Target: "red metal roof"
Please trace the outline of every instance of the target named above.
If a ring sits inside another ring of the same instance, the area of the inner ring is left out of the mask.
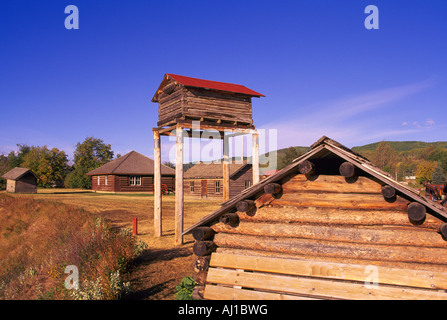
[[[265,97],[264,95],[248,88],[242,85],[235,84],[215,81],[201,79],[184,76],[180,75],[172,74],[166,74],[164,79],[159,89],[162,87],[165,80],[169,77],[180,83],[185,86],[209,89],[228,92],[237,93],[243,94],[256,97]],[[158,94],[158,89],[152,101],[156,102]]]
[[[215,81],[199,79],[190,77],[172,74],[167,74],[167,75],[185,86],[197,87],[217,90],[238,93],[247,94],[245,95],[255,96],[259,97],[264,95],[250,89],[242,85],[235,84]]]

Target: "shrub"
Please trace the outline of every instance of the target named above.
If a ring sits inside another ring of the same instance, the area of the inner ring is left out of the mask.
[[[192,277],[184,277],[181,281],[180,285],[176,285],[176,299],[179,300],[195,300],[192,298],[192,294],[194,290],[194,289],[197,284]]]
[[[0,206],[2,210],[0,217],[0,299],[118,299],[130,291],[130,285],[122,281],[121,274],[126,271],[132,261],[147,246],[138,241],[129,230],[114,231],[109,224],[101,218],[93,219],[89,213],[79,208],[62,204],[22,197],[18,198],[0,194]],[[65,288],[65,280],[68,276],[64,269],[69,265],[75,265],[79,271],[79,290],[69,290]]]

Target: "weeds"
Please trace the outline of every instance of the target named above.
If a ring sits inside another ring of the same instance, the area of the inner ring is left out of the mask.
[[[90,214],[81,209],[63,204],[27,198],[17,198],[0,194],[0,299],[118,299],[130,291],[130,283],[123,283],[120,275],[128,268],[132,260],[148,246],[138,241],[129,230],[114,231],[104,219],[93,219]],[[67,265],[75,265],[79,271],[79,289],[66,290],[64,283],[67,276],[64,271]]]

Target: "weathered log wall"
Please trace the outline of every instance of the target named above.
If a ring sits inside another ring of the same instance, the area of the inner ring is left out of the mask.
[[[360,176],[352,179],[349,168],[344,168],[344,172],[351,177],[326,175],[314,176],[299,174],[279,186],[275,185],[266,186],[264,190],[269,193],[253,202],[242,203],[237,207],[248,212],[237,212],[237,223],[226,223],[225,218],[213,224],[208,232],[212,237],[205,240],[207,244],[202,250],[202,256],[210,255],[211,242],[218,252],[277,259],[299,259],[311,263],[328,262],[337,264],[344,263],[360,266],[376,266],[386,270],[388,278],[392,278],[396,272],[386,268],[402,268],[427,272],[436,270],[447,278],[447,243],[440,233],[441,226],[445,226],[441,220],[425,213],[416,203],[411,203],[404,198],[369,178]],[[208,282],[213,282],[212,277],[233,276],[233,273],[222,275],[220,271],[214,271],[213,276],[208,277]],[[357,295],[347,295],[348,298],[362,297],[360,290]],[[414,297],[425,295],[425,291],[414,293]],[[393,297],[385,293],[376,297]],[[409,218],[418,216],[418,221]],[[414,273],[411,277],[418,277],[418,273]],[[413,297],[413,293],[407,292],[409,297]],[[404,293],[395,297],[406,297]],[[197,237],[198,242],[204,241]],[[213,287],[210,292],[217,289]]]
[[[171,79],[170,79],[159,96],[159,113],[158,126],[162,126],[175,119],[183,118],[216,120],[249,125],[253,125],[251,97],[242,94],[217,92],[198,88],[185,87]]]

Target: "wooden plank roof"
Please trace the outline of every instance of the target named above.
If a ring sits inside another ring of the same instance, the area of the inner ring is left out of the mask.
[[[115,174],[138,175],[154,175],[154,160],[151,159],[135,151],[132,151],[106,164],[87,173],[87,175],[96,175]],[[175,176],[175,170],[162,164],[161,167],[161,174]]]
[[[187,234],[197,227],[206,225],[220,218],[220,216],[226,213],[235,211],[237,203],[242,200],[248,199],[252,199],[264,191],[264,186],[270,183],[279,181],[292,173],[298,173],[299,164],[306,160],[330,155],[335,155],[355,165],[356,167],[372,176],[385,185],[389,185],[396,189],[402,195],[415,202],[422,204],[428,209],[427,213],[434,215],[444,221],[447,221],[447,212],[444,207],[419,195],[418,191],[394,180],[389,174],[384,172],[372,164],[369,160],[330,138],[324,136],[311,146],[310,151],[296,159],[290,164],[281,170],[240,193],[240,194],[223,203],[221,207],[195,224],[183,232]]]
[[[29,172],[36,177],[37,180],[38,178],[34,172],[27,168],[25,168],[15,167],[3,175],[2,178],[9,180],[18,180],[23,176]]]
[[[264,95],[248,88],[242,85],[230,83],[208,80],[201,79],[195,78],[179,75],[166,73],[163,80],[156,92],[151,102],[158,102],[158,96],[160,91],[165,85],[168,79],[170,78],[187,87],[204,88],[204,89],[215,90],[224,92],[237,93],[246,95],[254,97],[265,97]]]

